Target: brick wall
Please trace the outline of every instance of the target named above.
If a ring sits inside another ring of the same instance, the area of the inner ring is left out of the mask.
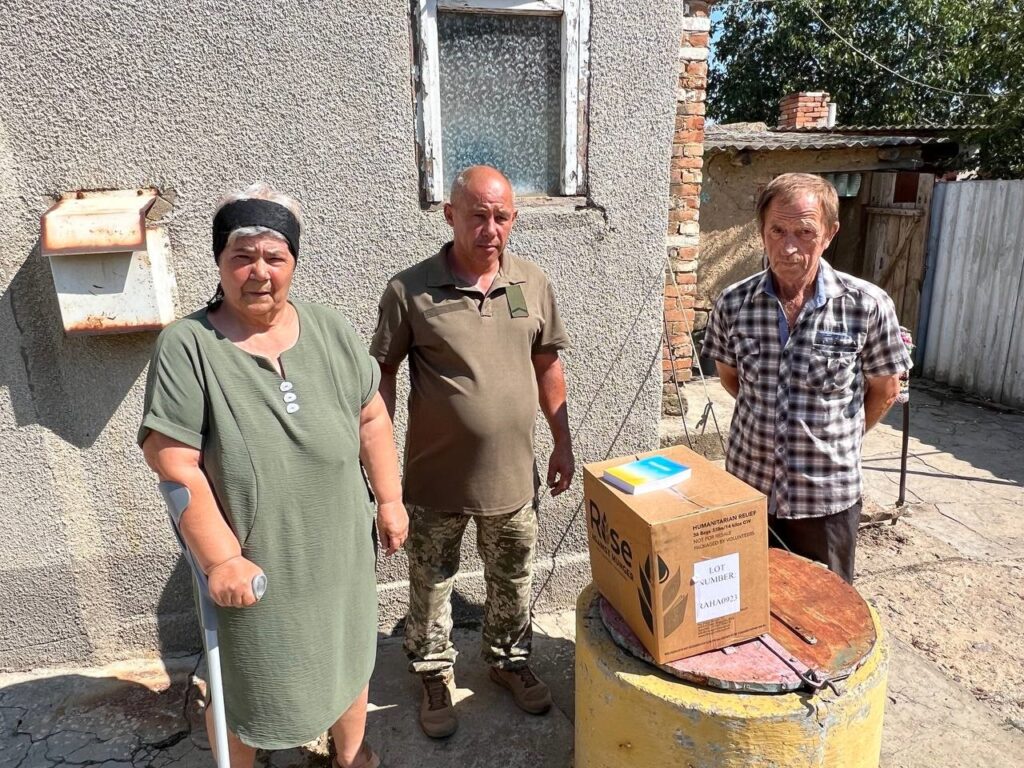
[[[827,126],[829,96],[827,92],[818,91],[814,92],[800,92],[786,96],[780,102],[780,113],[778,123],[778,127],[782,129],[795,129],[811,127],[820,128]]]
[[[669,345],[675,357],[675,373],[680,384],[690,380],[693,352],[688,331],[693,326],[699,234],[699,212],[702,175],[708,46],[710,29],[709,2],[683,2],[683,32],[680,44],[676,120],[670,168],[669,221],[666,243],[671,273],[667,272],[664,296],[664,314],[667,336],[662,356],[663,384],[663,411],[668,414],[681,414],[686,406],[677,401]]]

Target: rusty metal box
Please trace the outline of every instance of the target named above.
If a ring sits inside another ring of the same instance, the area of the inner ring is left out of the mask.
[[[170,262],[170,243],[165,229],[147,222],[147,214],[157,197],[155,189],[74,193],[66,195],[47,211],[41,219],[41,252],[49,261],[66,334],[101,334],[160,330],[174,319],[175,281]]]

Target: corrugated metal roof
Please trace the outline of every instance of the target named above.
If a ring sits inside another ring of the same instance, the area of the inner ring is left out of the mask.
[[[875,134],[879,133],[892,134],[912,134],[951,133],[979,129],[985,127],[978,125],[902,125],[837,125],[830,128],[814,127],[805,127],[793,129],[787,129],[786,132],[810,133],[862,133]],[[771,127],[766,130],[781,132],[779,128]]]
[[[785,130],[770,129],[763,123],[710,124],[705,131],[705,151],[745,150],[760,151],[783,150],[812,150],[903,146],[952,143],[949,137],[932,133],[941,130],[932,128],[920,131],[908,127],[905,131],[894,127],[890,134],[878,129],[867,129],[857,132],[852,128],[837,129]]]

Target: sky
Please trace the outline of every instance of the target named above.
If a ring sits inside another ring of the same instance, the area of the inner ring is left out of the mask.
[[[721,26],[725,11],[712,8],[711,15],[711,35],[709,43],[708,66],[710,69],[714,62],[714,52],[716,40],[721,35]],[[708,123],[712,125],[715,121],[709,118]]]
[[[710,68],[714,61],[714,51],[716,40],[720,33],[721,23],[724,16],[724,10],[717,10],[713,8],[711,12],[712,33],[709,45],[709,55],[708,62]]]

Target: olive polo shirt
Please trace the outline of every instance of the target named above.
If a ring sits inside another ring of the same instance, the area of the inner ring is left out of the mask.
[[[404,500],[413,505],[480,515],[495,515],[513,512],[531,501],[538,490],[532,437],[538,408],[538,389],[531,356],[563,349],[569,345],[549,281],[540,268],[505,251],[497,274],[486,296],[453,275],[448,260],[449,242],[435,255],[397,274],[387,285],[380,301],[378,323],[369,352],[382,364],[396,366],[408,355],[411,384],[403,482]]]

